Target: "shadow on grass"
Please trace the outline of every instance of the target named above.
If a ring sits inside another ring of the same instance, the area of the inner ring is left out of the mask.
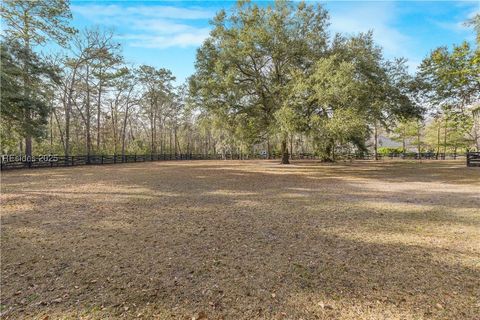
[[[51,178],[65,188],[52,185],[50,189],[17,189],[18,185],[7,188],[6,195],[15,198],[6,202],[10,211],[2,214],[2,305],[11,319],[51,314],[77,315],[83,312],[98,312],[98,318],[161,314],[163,318],[180,318],[204,312],[211,318],[358,318],[426,318],[475,319],[478,309],[480,271],[473,261],[480,251],[471,242],[478,238],[479,217],[475,210],[478,187],[456,188],[455,184],[467,183],[473,177],[465,170],[452,182],[451,191],[435,189],[452,173],[448,169],[425,179],[420,176],[422,169],[398,180],[397,175],[401,170],[391,163],[372,173],[368,167],[332,166],[313,167],[308,163],[279,169],[275,164],[226,164],[221,163],[170,164],[157,171],[136,165],[112,168],[103,175],[82,175],[103,168],[67,171],[68,179],[62,176]],[[403,187],[419,181],[430,184],[433,190],[413,188],[412,193],[385,189],[383,183],[396,183]],[[400,234],[421,238],[410,241],[396,238]],[[429,239],[449,242],[449,246],[430,244]],[[377,180],[378,188],[365,184],[364,180]],[[12,175],[6,181],[21,181]],[[38,176],[37,186],[47,174]],[[375,237],[376,231],[386,237]],[[25,203],[33,205],[23,209]]]

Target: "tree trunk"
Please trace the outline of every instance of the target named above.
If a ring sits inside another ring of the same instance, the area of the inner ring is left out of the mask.
[[[87,156],[90,156],[91,152],[91,133],[90,126],[91,122],[90,107],[90,96],[89,75],[89,67],[87,64],[86,71],[86,122],[86,150]]]
[[[25,153],[27,157],[31,157],[32,155],[32,138],[31,134],[27,132],[25,138]],[[26,75],[24,81],[24,87],[25,85],[24,92],[25,96],[28,100],[30,94],[28,89],[29,83],[28,79],[28,75]],[[28,125],[31,119],[31,111],[27,106],[27,110],[25,110],[25,121]],[[26,67],[26,72],[28,72],[28,70]]]
[[[211,144],[211,133],[209,129],[207,137],[208,139],[207,138],[206,150],[206,154],[208,155],[210,154]]]
[[[69,90],[68,99],[66,103],[65,110],[65,141],[64,145],[65,145],[64,149],[65,157],[69,157],[70,147],[70,117],[71,101],[71,97],[73,89],[71,87]]]
[[[374,156],[375,160],[378,160],[378,136],[377,127],[377,123],[375,123],[374,128]]]
[[[281,145],[281,150],[282,156],[281,163],[284,164],[289,164],[289,154],[287,146],[287,137],[286,134],[282,140]]]
[[[208,151],[208,136],[209,135],[205,134],[205,140],[203,146],[203,152],[205,157],[206,157],[208,153],[207,149]]]
[[[447,123],[448,119],[446,115],[445,119],[444,136],[444,157],[446,156],[447,140],[447,131],[448,121]]]
[[[162,123],[165,123],[161,121],[160,124],[160,152],[158,153],[163,154],[164,152],[164,124]]]
[[[53,154],[53,113],[54,112],[50,113],[50,150],[50,154]]]
[[[177,154],[178,151],[178,154],[182,154],[181,145],[180,147],[180,142],[178,141],[177,134],[177,129],[175,129],[175,153]]]
[[[126,138],[126,130],[128,115],[129,108],[129,104],[127,102],[126,106],[125,113],[122,130],[122,148],[121,153],[122,151],[122,156],[125,156]]]
[[[191,134],[189,129],[188,128],[187,135],[187,140],[186,153],[189,154],[191,153],[190,146]]]
[[[438,125],[437,130],[437,147],[436,158],[438,161],[440,150],[440,142],[441,130],[441,126],[439,121],[437,124]]]
[[[156,152],[156,108],[156,104],[155,106],[152,102],[151,106],[150,119],[151,143],[151,154],[155,154]]]
[[[114,153],[116,156],[117,152],[117,135],[118,137],[117,130],[117,113],[118,115],[117,108],[117,103],[118,99],[115,99],[115,101],[110,103],[111,114],[112,124],[112,133],[113,139]]]
[[[125,156],[126,142],[126,130],[128,117],[129,113],[130,101],[130,95],[133,89],[133,86],[132,86],[127,96],[127,100],[125,106],[125,112],[123,121],[121,129],[121,144],[122,142],[121,148],[121,152],[123,158]]]
[[[176,124],[173,130],[174,130],[175,147],[175,155],[176,157],[179,152],[181,155],[182,151],[180,147],[180,142],[178,142],[177,130],[177,126]]]
[[[175,124],[174,129],[174,152],[176,157],[178,152],[177,146],[178,142],[177,141],[177,128]]]
[[[419,124],[417,134],[417,147],[419,155],[420,158],[421,148],[421,127]]]
[[[24,39],[25,51],[26,53],[24,57],[26,61],[23,61],[23,92],[26,99],[28,102],[30,95],[30,80],[29,76],[30,74],[28,66],[29,62],[30,48],[30,37],[27,35]],[[31,134],[27,131],[25,138],[25,153],[27,157],[32,157],[32,138]],[[24,113],[25,121],[28,125],[31,119],[31,111],[28,106]],[[26,13],[25,12],[23,19],[24,26],[28,33],[29,27],[29,21]]]
[[[268,136],[267,141],[267,159],[271,159],[271,150],[270,139]]]
[[[55,118],[59,132],[60,136],[61,143],[64,150],[65,153],[65,145],[64,134],[61,127],[60,122],[58,118],[57,114],[54,107],[54,110],[53,108],[52,112]]]
[[[78,67],[78,63],[74,68],[73,70],[72,77],[70,85],[66,90],[68,91],[67,94],[65,105],[65,149],[64,147],[65,153],[65,157],[68,157],[70,152],[70,120],[72,105],[72,100],[75,82],[76,75]]]
[[[335,156],[336,156],[335,153],[335,141],[332,145],[332,161],[334,162],[336,161]]]
[[[98,95],[97,100],[97,133],[96,150],[98,154],[100,148],[101,130],[101,99],[102,89],[102,85],[103,83],[101,78],[99,81]],[[99,78],[100,77],[102,77],[102,70],[100,70]]]
[[[32,153],[32,137],[30,135],[27,135],[26,139],[25,137],[25,153],[27,157],[31,157]]]
[[[292,160],[293,152],[293,134],[291,134],[290,139],[290,157]]]
[[[479,153],[480,151],[480,124],[479,126],[480,118],[480,110],[477,110],[477,111],[473,113],[474,125],[474,136],[476,149]]]

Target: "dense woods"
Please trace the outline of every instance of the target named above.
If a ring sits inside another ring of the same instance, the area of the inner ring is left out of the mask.
[[[282,153],[282,162],[287,163],[291,153],[313,152],[327,160],[335,160],[336,154],[355,152],[379,152],[378,136],[387,136],[401,144],[400,151],[462,152],[468,149],[480,150],[480,16],[464,22],[477,31],[476,43],[460,42],[454,46],[436,48],[423,61],[414,75],[410,73],[403,58],[386,60],[372,33],[362,33],[352,36],[330,33],[328,12],[320,5],[279,1],[264,7],[241,1],[229,11],[219,11],[212,21],[212,32],[197,52],[196,71],[186,83],[179,85],[170,70],[144,65],[128,65],[122,56],[122,50],[111,31],[96,27],[80,31],[70,27],[71,14],[68,1],[56,0],[23,1],[13,0],[2,3],[1,78],[1,146],[3,154],[57,154],[72,155],[145,153],[150,154],[199,153],[203,154],[258,153],[265,150],[269,154]]]

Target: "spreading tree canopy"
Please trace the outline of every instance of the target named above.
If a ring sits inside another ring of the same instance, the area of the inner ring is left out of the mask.
[[[196,72],[191,81],[192,95],[200,95],[203,106],[217,113],[237,120],[237,125],[247,127],[253,131],[257,141],[269,141],[271,133],[276,131],[275,112],[280,109],[287,97],[286,88],[292,80],[292,74],[296,69],[309,68],[320,57],[325,54],[327,47],[327,13],[320,5],[316,6],[278,1],[272,6],[263,7],[249,2],[242,1],[228,14],[224,11],[219,12],[213,21],[214,29],[197,54]],[[288,154],[286,148],[286,135],[282,135],[283,163],[288,162]]]
[[[400,60],[388,63],[383,58],[381,49],[375,45],[371,32],[348,38],[337,36],[330,41],[328,31],[328,15],[322,6],[280,1],[265,7],[242,1],[230,12],[221,11],[213,21],[214,28],[209,37],[198,51],[195,74],[191,79],[191,94],[199,97],[196,102],[215,114],[232,119],[238,128],[248,128],[251,143],[266,141],[269,147],[269,139],[274,133],[281,137],[282,163],[288,163],[287,136],[295,132],[306,132],[316,139],[319,151],[327,158],[333,155],[335,144],[351,142],[361,149],[365,149],[364,142],[371,123],[375,127],[384,124],[394,116],[417,112],[408,94],[407,83],[399,81],[399,76],[406,76],[406,69],[401,69],[404,62]],[[333,123],[340,123],[339,118],[344,116],[351,125],[353,131],[346,132],[340,128],[335,129]],[[240,134],[246,130],[236,129]],[[327,125],[329,118],[334,122]],[[340,138],[342,132],[346,133]]]

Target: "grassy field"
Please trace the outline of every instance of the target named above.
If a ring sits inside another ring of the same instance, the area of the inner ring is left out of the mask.
[[[2,172],[1,217],[1,311],[5,319],[109,318],[208,319],[480,319],[480,169],[466,168],[464,162],[359,162],[329,165],[313,162],[296,162],[286,167],[267,161],[192,161],[188,162],[164,162]]]

